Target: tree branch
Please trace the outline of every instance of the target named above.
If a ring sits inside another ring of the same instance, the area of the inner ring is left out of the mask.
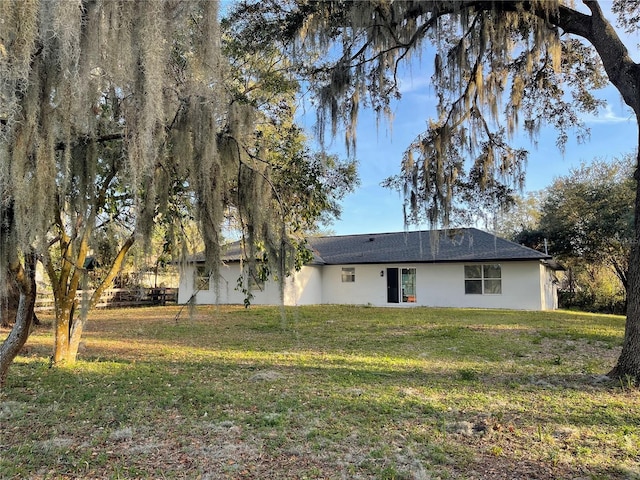
[[[125,242],[121,248],[106,275],[98,287],[94,291],[89,301],[88,310],[93,309],[100,299],[103,293],[112,283],[115,277],[119,273],[128,252],[135,242],[135,234],[132,234]]]
[[[117,140],[121,140],[125,138],[125,133],[111,133],[113,134],[108,134],[98,137],[92,141],[94,141],[97,143],[105,143],[109,141]],[[66,143],[61,141],[56,144],[55,150],[59,151],[63,150],[67,147]],[[83,142],[87,143],[93,139],[86,137],[79,137],[76,142],[77,143]]]

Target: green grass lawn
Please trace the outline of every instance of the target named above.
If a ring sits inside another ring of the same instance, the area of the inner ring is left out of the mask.
[[[177,307],[98,311],[89,324],[77,365],[49,369],[52,340],[51,328],[39,327],[10,371],[7,388],[0,395],[0,479],[118,478],[289,479],[640,479],[640,395],[628,382],[609,382],[602,376],[615,364],[623,336],[623,317],[561,312],[529,312],[418,308],[394,309],[340,306],[321,306],[280,309],[276,307],[201,307],[176,319]]]

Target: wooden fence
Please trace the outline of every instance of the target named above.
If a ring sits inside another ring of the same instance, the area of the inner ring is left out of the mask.
[[[108,289],[103,293],[96,307],[99,308],[112,308],[135,307],[159,305],[164,305],[177,302],[178,288],[171,288],[163,287],[159,288]],[[36,311],[51,310],[54,308],[54,298],[52,293],[39,293],[36,302]],[[90,297],[94,291],[79,291],[75,297],[80,301]]]

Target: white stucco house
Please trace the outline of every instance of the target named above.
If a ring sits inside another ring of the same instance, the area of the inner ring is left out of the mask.
[[[548,255],[474,228],[318,237],[309,238],[308,243],[313,252],[314,260],[286,279],[284,287],[284,305],[336,304],[355,304],[379,306],[414,306],[496,308],[531,310],[551,310],[557,308],[557,283],[555,272],[561,268]],[[231,245],[223,259],[217,291],[204,270],[204,261],[194,260],[185,266],[181,275],[178,302],[185,303],[192,299],[198,304],[242,304],[245,296],[237,287],[241,266],[239,245]],[[280,288],[276,282],[251,285],[252,304],[281,304]]]

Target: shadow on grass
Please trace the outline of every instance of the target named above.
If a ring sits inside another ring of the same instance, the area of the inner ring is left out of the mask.
[[[3,441],[5,449],[12,449],[12,442],[50,441],[52,430],[59,437],[92,437],[97,449],[113,447],[109,435],[129,425],[160,438],[163,432],[176,442],[211,441],[210,433],[202,431],[202,424],[241,426],[244,437],[254,439],[271,459],[304,445],[314,456],[329,455],[335,463],[354,461],[343,452],[352,451],[354,442],[367,458],[397,458],[396,449],[412,452],[424,462],[440,462],[446,468],[479,475],[471,478],[514,478],[498,472],[516,468],[530,472],[537,468],[540,475],[525,478],[576,478],[588,471],[609,479],[625,478],[615,466],[590,464],[586,458],[574,458],[573,464],[554,459],[561,447],[574,457],[582,455],[583,442],[591,444],[598,435],[618,436],[626,428],[637,437],[640,414],[624,396],[629,395],[614,384],[596,382],[596,377],[588,375],[546,375],[542,381],[517,374],[482,371],[464,374],[459,368],[370,365],[340,357],[341,365],[318,354],[313,365],[310,356],[297,365],[278,352],[266,352],[258,358],[156,359],[152,361],[84,360],[73,367],[48,369],[42,358],[18,363],[9,381],[7,398],[31,403],[25,423],[7,417],[18,429]],[[568,439],[554,436],[569,427]],[[611,458],[622,455],[609,445]],[[447,454],[434,455],[436,446]],[[300,478],[284,472],[281,478]],[[469,450],[476,460],[468,461]]]
[[[230,359],[210,357],[193,361],[180,358],[148,361],[91,359],[82,361],[71,367],[49,368],[44,359],[14,364],[15,374],[9,377],[8,391],[18,394],[23,388],[32,393],[34,385],[41,387],[35,400],[40,403],[54,402],[64,398],[82,403],[101,397],[115,399],[121,394],[126,401],[139,397],[167,405],[167,397],[196,398],[223,397],[229,400],[245,398],[251,404],[252,394],[264,394],[264,387],[289,395],[314,393],[316,397],[351,405],[357,409],[386,411],[394,404],[405,405],[409,403],[432,412],[449,411],[459,403],[467,411],[474,411],[472,403],[478,404],[477,413],[499,412],[512,415],[527,416],[535,423],[570,423],[578,425],[640,425],[640,411],[625,407],[624,401],[637,396],[637,390],[602,375],[580,374],[516,373],[506,373],[486,364],[468,369],[465,362],[442,365],[387,364],[387,358],[311,355],[307,352],[300,358],[294,353],[284,355],[280,352],[259,352],[259,355]],[[525,411],[523,407],[536,407],[539,402],[546,408]],[[615,405],[607,405],[614,397],[619,400]],[[518,406],[510,410],[510,404]]]
[[[393,478],[394,461],[399,473],[395,478],[418,478],[406,458],[449,469],[469,470],[468,478],[513,478],[495,472],[526,466],[544,473],[524,478],[576,478],[595,473],[602,478],[627,478],[612,463],[639,454],[640,414],[636,407],[636,392],[616,382],[607,382],[597,375],[572,373],[599,370],[604,356],[614,355],[621,338],[622,320],[618,318],[520,312],[432,309],[319,308],[296,309],[284,322],[277,308],[200,310],[194,318],[176,322],[169,310],[147,309],[141,317],[118,315],[90,323],[80,363],[72,367],[47,369],[51,338],[37,335],[30,340],[32,352],[12,367],[4,399],[25,404],[22,415],[0,417],[5,426],[2,448],[12,454],[28,451],[38,442],[51,440],[51,436],[82,438],[76,445],[95,444],[97,455],[107,464],[114,446],[109,434],[132,426],[159,444],[163,438],[173,439],[173,449],[197,462],[184,445],[193,442],[210,443],[221,424],[238,430],[232,442],[253,441],[261,458],[274,459],[300,451],[317,463],[322,474],[282,473],[279,478],[350,478],[351,469],[365,478]],[[47,458],[34,463],[23,477],[46,465]],[[91,453],[72,461],[95,463]],[[599,464],[593,457],[601,454],[610,458]]]

